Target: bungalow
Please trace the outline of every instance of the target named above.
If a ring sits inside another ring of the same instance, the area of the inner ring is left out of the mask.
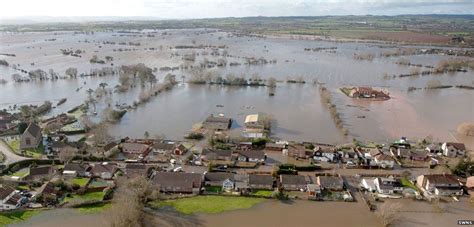
[[[158,153],[169,153],[169,154],[173,153],[173,152],[175,148],[175,144],[173,143],[158,142],[158,143],[153,144],[152,147],[153,152]]]
[[[310,156],[306,154],[306,150],[304,146],[300,144],[292,144],[288,146],[287,154],[289,157],[298,158],[307,158]]]
[[[441,148],[444,156],[451,157],[464,156],[466,151],[466,148],[464,144],[462,143],[446,142],[442,144]]]
[[[57,197],[58,190],[57,190],[52,182],[48,181],[49,182],[45,182],[38,190],[34,197],[37,200],[41,200],[37,202],[42,202],[43,204],[47,204],[51,202],[56,201]]]
[[[249,185],[250,189],[254,190],[255,189],[260,189],[273,190],[274,184],[274,179],[272,175],[251,174],[250,174],[249,175]]]
[[[152,180],[152,184],[159,188],[160,191],[164,193],[186,193],[199,194],[201,190],[203,177],[202,174],[195,173],[173,172],[157,172],[155,176],[154,176]]]
[[[264,130],[266,126],[265,125],[264,117],[263,114],[252,114],[246,116],[244,123],[246,129],[253,129]]]
[[[215,116],[211,114],[210,116],[206,118],[206,119],[203,123],[203,128],[211,130],[215,130],[220,131],[231,129],[230,128],[232,124],[232,119],[220,115],[216,116]]]
[[[281,143],[275,143],[269,142],[265,144],[265,150],[272,151],[282,152],[284,148],[285,150],[287,146],[288,145]]]
[[[226,161],[231,161],[232,159],[232,151],[230,150],[211,149],[204,149],[201,155],[201,159],[204,161],[211,161],[215,160]]]
[[[428,156],[428,151],[427,151],[423,149],[415,149],[410,151],[410,159],[416,161],[423,161],[427,160]]]
[[[381,168],[385,168],[392,169],[394,168],[394,163],[395,163],[394,159],[390,156],[385,154],[380,154],[376,156],[375,155],[374,161],[375,159],[375,163]]]
[[[308,180],[307,180],[305,176],[299,175],[289,175],[284,174],[280,175],[280,183],[283,188],[288,191],[302,191],[307,189]]]
[[[234,174],[234,191],[244,192],[244,193],[249,191],[250,186],[249,185],[249,175],[247,174]]]
[[[82,142],[69,142],[57,141],[53,141],[50,147],[51,151],[57,154],[62,153],[60,152],[67,149],[71,149],[75,151],[73,152],[80,152],[85,150],[86,146],[86,144]]]
[[[0,211],[16,209],[20,207],[25,200],[19,193],[19,191],[17,191],[10,187],[5,185],[0,185]]]
[[[263,151],[259,150],[245,150],[243,151],[238,151],[238,161],[245,162],[251,162],[260,163],[264,163],[266,159],[266,155]]]
[[[37,180],[35,181],[46,179],[51,179],[54,175],[56,173],[56,169],[54,167],[50,166],[43,166],[39,167],[30,167],[28,175],[24,178],[27,180]]]
[[[436,195],[440,196],[463,195],[463,191],[462,186],[459,182],[454,175],[444,174],[435,174],[431,175],[421,175],[417,177],[417,181],[416,183],[419,188],[426,192],[433,193]]]
[[[204,182],[205,186],[215,186],[222,187],[223,191],[229,192],[233,190],[234,190],[235,186],[234,178],[234,174],[230,173],[216,172],[206,172],[204,176]]]
[[[26,129],[23,133],[20,138],[20,148],[21,150],[34,148],[38,148],[38,147],[42,141],[42,135],[41,128],[37,125],[34,123],[30,123]]]
[[[344,189],[344,185],[343,180],[341,177],[333,176],[319,176],[318,175],[317,182],[321,187],[324,190],[337,191],[341,191]]]
[[[148,178],[149,178],[152,172],[153,168],[151,168],[151,166],[143,164],[126,164],[125,168],[123,170],[124,173],[127,177],[132,178],[136,177],[141,176]]]
[[[63,171],[63,175],[65,176],[78,177],[85,177],[89,175],[89,170],[90,172],[91,168],[88,164],[82,163],[67,163],[64,167]]]
[[[388,99],[389,97],[387,94],[382,91],[378,91],[370,87],[354,87],[350,90],[349,95],[350,97],[357,98],[379,98]]]
[[[401,193],[403,190],[403,185],[397,180],[392,177],[384,178],[379,177],[374,180],[374,182],[375,186],[378,193],[382,194],[386,194]]]
[[[93,165],[90,171],[90,176],[104,179],[112,179],[115,175],[119,169],[115,163],[109,163],[105,162],[103,163],[97,163]]]

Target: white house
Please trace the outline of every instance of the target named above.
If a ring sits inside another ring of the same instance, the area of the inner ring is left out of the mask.
[[[393,158],[391,156],[383,154],[376,155],[374,159],[376,163],[380,168],[386,168],[393,169],[394,167],[395,162]]]
[[[465,154],[466,149],[464,144],[462,143],[446,142],[442,144],[441,148],[444,156],[451,157],[464,156]]]
[[[19,191],[17,191],[10,187],[1,185],[0,188],[0,210],[10,210],[19,208],[21,205],[22,197],[19,193]]]
[[[417,186],[424,191],[430,193],[440,196],[463,195],[463,190],[462,186],[459,182],[454,175],[446,174],[434,174],[432,175],[421,175],[417,177]]]
[[[372,178],[363,178],[361,182],[361,186],[368,191],[373,192],[375,192],[377,190],[374,180],[376,179]]]

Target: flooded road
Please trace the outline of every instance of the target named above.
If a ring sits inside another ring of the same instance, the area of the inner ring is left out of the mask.
[[[453,57],[437,55],[424,55],[397,57],[378,57],[382,52],[396,49],[387,46],[364,43],[340,43],[325,41],[238,37],[226,32],[199,29],[189,30],[152,31],[153,36],[147,36],[147,32],[124,35],[116,32],[97,32],[93,34],[76,34],[69,32],[43,33],[0,33],[0,53],[12,53],[17,57],[0,57],[24,70],[42,69],[47,72],[52,69],[62,75],[67,67],[77,67],[79,73],[88,73],[93,69],[143,63],[152,68],[177,67],[191,63],[183,63],[182,56],[186,54],[196,54],[195,65],[205,61],[215,61],[222,59],[243,65],[208,68],[205,72],[224,77],[229,74],[250,78],[255,74],[264,80],[274,76],[278,81],[275,96],[269,97],[267,87],[226,87],[214,85],[204,85],[182,84],[151,99],[148,103],[128,112],[122,120],[110,129],[114,136],[143,137],[145,130],[151,135],[163,135],[169,139],[180,139],[191,129],[192,125],[205,119],[209,114],[223,113],[235,119],[234,128],[240,128],[247,113],[265,112],[274,117],[272,136],[290,140],[323,142],[332,143],[350,141],[354,138],[364,140],[387,141],[403,136],[423,138],[429,135],[438,140],[454,140],[456,128],[461,122],[474,122],[474,90],[453,88],[431,91],[419,90],[407,92],[408,87],[425,87],[430,80],[436,80],[445,85],[473,85],[474,75],[472,71],[448,74],[397,78],[391,76],[410,72],[414,67],[395,64],[400,58],[408,59],[413,63],[434,66],[441,60]],[[39,104],[47,100],[55,102],[62,98],[68,98],[67,102],[52,111],[49,115],[57,114],[83,103],[88,96],[86,89],[96,89],[101,82],[106,82],[111,91],[119,82],[118,76],[91,77],[24,83],[13,83],[11,75],[18,72],[11,67],[0,66],[0,78],[9,82],[0,86],[0,108],[8,108],[16,104]],[[394,98],[381,102],[349,99],[338,89],[343,86],[372,86],[387,89]],[[349,129],[349,136],[344,137],[331,119],[329,111],[321,104],[319,91],[315,81],[322,83],[331,91],[344,125]],[[109,104],[132,104],[146,88],[137,86],[124,93],[115,93],[99,100],[98,110]],[[190,71],[178,69],[174,71],[155,71],[160,82],[166,74],[173,73],[180,82],[191,78]],[[211,54],[216,48],[180,49],[177,45],[201,45],[220,46],[219,53],[227,52],[226,56]],[[247,57],[275,60],[275,64],[244,65]],[[92,64],[88,61],[95,54],[101,59],[111,55],[115,60],[104,65]],[[59,50],[68,48],[85,50],[81,57],[63,56]],[[353,54],[372,53],[377,57],[372,61],[354,60]],[[304,48],[336,47],[335,51],[305,51]],[[307,84],[288,84],[285,80],[302,77]],[[140,46],[117,45],[120,42],[140,43]],[[131,49],[124,52],[118,49]]]

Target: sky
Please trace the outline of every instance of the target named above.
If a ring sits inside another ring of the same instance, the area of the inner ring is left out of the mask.
[[[0,11],[0,17],[6,18],[15,17],[46,16],[53,17],[149,17],[168,19],[207,18],[226,17],[271,16],[311,16],[334,15],[368,15],[429,14],[474,14],[474,0],[345,0],[2,0]]]

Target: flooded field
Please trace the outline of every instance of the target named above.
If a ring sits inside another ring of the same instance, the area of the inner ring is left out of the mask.
[[[380,221],[375,213],[368,211],[367,207],[361,202],[350,203],[344,202],[323,202],[295,201],[288,203],[284,203],[272,200],[258,205],[250,209],[233,211],[216,214],[181,215],[168,211],[157,212],[151,215],[154,224],[161,226],[227,226],[231,227],[236,226],[315,226],[319,225],[328,226],[381,226]],[[465,198],[460,202],[454,202],[441,205],[445,212],[440,213],[438,208],[429,203],[409,200],[393,200],[389,201],[403,204],[395,226],[399,227],[412,226],[455,226],[460,219],[472,219],[472,206]],[[59,209],[44,212],[24,222],[12,225],[12,227],[35,226],[69,226],[74,227],[87,226],[98,226],[102,223],[106,223],[103,214],[82,214],[70,209]]]
[[[70,67],[78,68],[78,73],[89,73],[94,69],[141,63],[156,69],[155,73],[160,83],[168,72],[174,74],[179,82],[190,80],[192,72],[181,67],[222,59],[229,63],[238,63],[242,65],[206,68],[204,72],[224,77],[229,74],[251,78],[256,74],[264,80],[274,76],[278,81],[275,96],[268,96],[268,87],[243,87],[181,83],[171,90],[152,98],[148,103],[128,112],[121,121],[110,128],[112,134],[119,136],[142,137],[147,130],[150,135],[162,135],[170,139],[180,139],[193,125],[212,113],[222,113],[235,119],[236,123],[233,127],[240,128],[247,113],[264,112],[270,114],[274,120],[272,136],[297,141],[316,141],[329,143],[351,141],[353,137],[364,140],[386,141],[403,136],[423,138],[429,135],[441,140],[454,140],[456,127],[461,123],[474,121],[474,91],[455,88],[407,92],[408,87],[425,87],[430,80],[436,80],[445,85],[473,85],[474,75],[472,71],[447,74],[397,78],[390,76],[409,73],[414,67],[394,64],[403,57],[413,63],[434,66],[441,60],[453,57],[438,55],[421,55],[397,57],[379,57],[380,53],[397,49],[389,46],[360,43],[340,43],[325,41],[297,40],[278,38],[261,38],[242,36],[235,36],[230,33],[202,29],[198,30],[152,30],[133,33],[109,32],[97,32],[90,34],[66,32],[44,33],[0,33],[0,53],[14,54],[15,57],[0,55],[0,59],[6,59],[11,67],[0,66],[0,78],[8,82],[0,85],[0,108],[8,108],[14,105],[39,104],[48,100],[54,103],[63,98],[68,98],[67,102],[52,111],[50,115],[58,114],[82,103],[88,98],[87,89],[97,89],[100,83],[106,82],[111,91],[119,82],[119,77],[114,75],[18,83],[12,81],[11,74],[20,73],[23,77],[27,75],[13,69],[11,65],[27,71],[41,69],[47,72],[51,69],[63,76],[66,69]],[[371,86],[386,89],[393,98],[387,101],[367,101],[350,99],[338,90],[343,86]],[[346,138],[332,121],[329,111],[321,103],[320,93],[316,81],[325,85],[331,92],[345,126],[350,132]],[[98,111],[107,105],[124,104],[130,105],[139,98],[140,94],[147,87],[136,86],[123,93],[115,93],[98,101]],[[81,57],[64,56],[59,49],[82,49]],[[372,61],[355,60],[353,55],[370,52],[376,56]],[[104,64],[93,64],[88,61],[96,54],[101,60],[110,55],[114,59]],[[262,58],[277,63],[259,64],[245,64],[248,58]],[[306,84],[288,84],[285,80],[302,77]],[[185,54],[195,54],[196,58],[193,64],[182,60]],[[324,48],[335,47],[332,51],[305,51],[304,48]],[[213,48],[181,48],[185,46],[213,45]],[[163,67],[180,67],[174,71],[158,70]],[[126,45],[119,45],[123,41]]]

